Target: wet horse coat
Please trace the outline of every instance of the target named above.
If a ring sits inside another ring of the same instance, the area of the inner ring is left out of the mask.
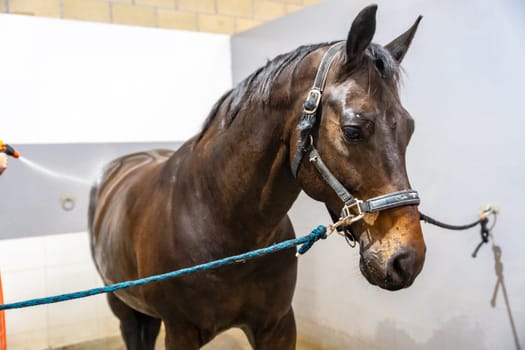
[[[330,45],[321,44],[302,47],[275,58],[221,98],[214,107],[201,133],[185,143],[176,151],[158,150],[133,154],[119,158],[108,165],[99,183],[92,188],[89,215],[92,251],[97,269],[106,284],[163,273],[263,247],[294,237],[294,231],[286,214],[301,190],[326,204],[331,211],[340,212],[341,202],[308,161],[302,163],[295,178],[290,168],[298,137],[296,128],[302,109],[302,104],[310,88],[321,58]],[[297,262],[291,249],[241,264],[116,292],[108,296],[109,305],[121,322],[121,330],[128,349],[152,349],[162,320],[166,326],[166,349],[198,349],[220,332],[232,327],[242,327],[254,349],[294,349],[296,340],[295,322],[291,305],[296,280]],[[364,9],[353,22],[346,44],[341,46],[329,73],[322,103],[323,113],[313,135],[317,148],[334,175],[355,195],[365,199],[382,194],[410,188],[405,168],[404,154],[413,129],[413,121],[401,105],[397,91],[397,68],[413,37],[419,21],[405,33],[384,48],[370,43],[375,29],[375,5]],[[409,286],[421,270],[425,249],[416,206],[406,206],[381,212],[371,223],[357,223],[351,228],[361,244],[361,271],[370,282],[384,288],[393,290]]]

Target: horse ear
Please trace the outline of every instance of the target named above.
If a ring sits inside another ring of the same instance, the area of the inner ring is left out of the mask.
[[[419,24],[422,18],[421,14],[415,22],[406,32],[402,34],[387,45],[385,47],[391,54],[395,60],[399,63],[402,61],[405,55],[408,50],[412,40],[415,34]]]
[[[353,22],[350,29],[347,40],[346,45],[347,62],[352,63],[357,62],[362,56],[365,50],[371,42],[375,32],[376,22],[375,18],[377,9],[377,5],[373,4],[361,10]]]

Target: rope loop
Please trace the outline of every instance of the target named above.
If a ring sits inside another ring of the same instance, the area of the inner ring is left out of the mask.
[[[326,239],[327,237],[327,230],[326,226],[320,225],[319,225],[307,236],[308,240],[302,245],[299,248],[296,255],[298,258],[301,254],[302,255],[308,251],[313,245],[316,242],[320,239]]]

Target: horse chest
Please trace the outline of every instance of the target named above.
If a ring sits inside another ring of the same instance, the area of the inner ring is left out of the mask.
[[[145,292],[143,302],[158,312],[163,319],[173,317],[189,320],[203,329],[208,329],[211,333],[230,327],[234,324],[244,324],[261,319],[261,321],[270,314],[278,314],[288,310],[295,286],[296,272],[296,264],[294,255],[285,253],[278,256],[266,257],[239,265],[225,267],[217,270],[190,275],[179,279],[160,284],[158,289]]]

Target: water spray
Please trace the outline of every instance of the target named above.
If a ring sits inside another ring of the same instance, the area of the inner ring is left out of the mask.
[[[11,145],[3,143],[0,139],[0,151],[8,155],[18,159],[24,164],[37,171],[47,176],[54,178],[62,179],[68,181],[83,184],[81,185],[91,186],[93,182],[89,180],[79,177],[61,173],[48,168],[26,158],[21,156],[19,152],[15,150]]]

